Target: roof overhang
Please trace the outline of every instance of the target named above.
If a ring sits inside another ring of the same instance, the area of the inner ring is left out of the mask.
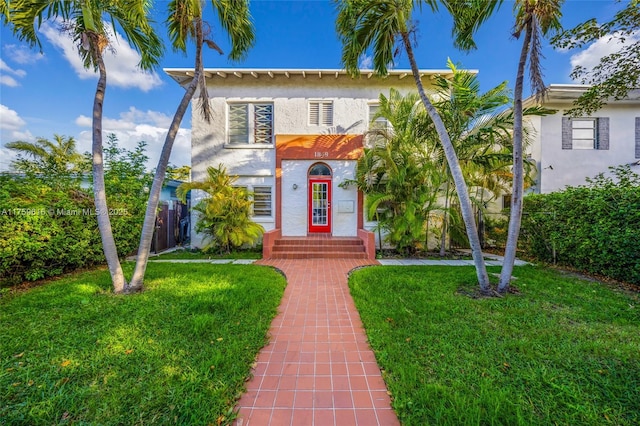
[[[304,79],[332,79],[336,80],[355,79],[360,79],[364,80],[373,79],[402,80],[406,78],[412,79],[412,70],[389,70],[387,76],[380,76],[372,70],[361,70],[360,76],[353,77],[344,70],[332,69],[250,69],[222,68],[220,69],[204,68],[205,77],[211,82],[220,81],[225,81],[228,79],[243,79],[273,81],[279,79],[290,79],[294,77],[301,77]],[[181,85],[187,84],[194,76],[194,68],[165,68],[164,71],[172,78]],[[420,74],[421,78],[427,78],[431,79],[438,75],[450,76],[454,74],[448,69],[432,69],[430,70],[420,70]],[[477,74],[478,70],[465,70],[473,74]]]
[[[562,103],[572,103],[593,86],[588,85],[574,84],[552,84],[547,87],[541,104]],[[626,104],[636,104],[640,102],[640,89],[634,89],[629,92],[627,98],[620,100],[611,100],[607,103]],[[529,106],[539,104],[536,101],[535,96],[531,96],[522,103],[526,106]]]

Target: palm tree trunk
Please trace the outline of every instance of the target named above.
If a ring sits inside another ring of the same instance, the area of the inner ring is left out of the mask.
[[[96,60],[99,71],[99,78],[94,99],[93,112],[93,129],[92,152],[94,198],[96,210],[96,215],[104,253],[110,273],[115,294],[125,291],[126,282],[119,259],[113,235],[108,211],[105,187],[102,136],[102,117],[107,77],[104,63],[101,52],[95,52]]]
[[[194,76],[179,104],[167,134],[156,169],[148,200],[138,251],[135,268],[128,291],[140,291],[143,287],[145,273],[148,262],[150,249],[153,237],[157,208],[172,148],[184,116],[203,75],[202,52],[203,39],[202,24],[202,18],[197,18],[196,23],[196,55]],[[206,85],[202,84],[201,90],[206,90]]]
[[[514,116],[513,139],[513,174],[511,208],[507,239],[498,289],[498,293],[504,293],[508,291],[515,262],[522,215],[524,190],[523,177],[523,145],[522,141],[523,135],[523,107],[522,103],[524,74],[529,47],[532,35],[532,26],[528,22],[527,24],[519,61],[514,91]]]
[[[443,214],[443,220],[441,240],[440,250],[439,255],[443,258],[446,254],[446,238],[448,229],[449,207],[449,197],[450,193],[449,191],[450,181],[448,178],[445,187],[445,200]]]
[[[479,240],[471,203],[466,184],[455,150],[447,132],[445,125],[434,107],[429,100],[424,90],[410,40],[408,32],[402,32],[402,37],[411,67],[413,76],[417,86],[418,92],[427,112],[434,123],[437,132],[445,154],[454,182],[459,199],[462,214],[471,248],[473,258],[480,289],[483,294],[489,294],[491,291],[490,284]]]

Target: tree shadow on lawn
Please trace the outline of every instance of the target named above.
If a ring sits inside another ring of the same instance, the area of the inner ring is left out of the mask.
[[[266,342],[266,333],[282,296],[285,284],[284,278],[267,268],[251,265],[149,265],[145,292],[127,296],[113,295],[108,271],[93,271],[62,279],[3,300],[0,319],[7,324],[0,333],[1,359],[0,388],[7,390],[0,405],[0,418],[32,424],[50,424],[62,421],[97,422],[104,424],[130,424],[144,422],[195,424],[226,423],[232,419],[235,401],[240,395],[257,353]]]

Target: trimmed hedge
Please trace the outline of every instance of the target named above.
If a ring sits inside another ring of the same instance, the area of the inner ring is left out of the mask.
[[[567,187],[565,191],[525,197],[520,247],[533,257],[546,262],[555,262],[588,272],[635,284],[640,284],[640,175],[632,172],[629,166],[614,167],[610,176],[600,175],[587,181],[587,185],[575,187]]]
[[[26,280],[31,281],[57,275],[80,268],[105,263],[97,222],[92,190],[80,178],[72,176],[51,178],[45,175],[32,175],[0,174],[0,287],[14,285]],[[133,151],[117,148],[115,139],[111,138],[105,150],[106,165],[105,178],[112,229],[119,255],[123,257],[137,251],[147,198],[144,188],[150,185],[151,177],[144,169],[145,159],[143,142]]]

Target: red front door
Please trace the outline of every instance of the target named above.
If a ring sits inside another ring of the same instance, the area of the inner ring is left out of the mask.
[[[331,179],[321,179],[309,178],[308,214],[309,233],[331,233]]]

